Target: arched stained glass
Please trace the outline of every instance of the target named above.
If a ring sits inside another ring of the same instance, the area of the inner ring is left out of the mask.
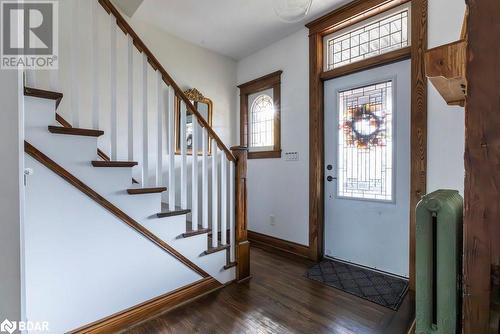
[[[268,94],[262,94],[257,96],[253,102],[250,109],[250,141],[251,147],[269,147],[274,145],[274,105],[273,100]]]

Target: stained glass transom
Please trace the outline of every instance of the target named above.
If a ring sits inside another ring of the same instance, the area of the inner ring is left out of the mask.
[[[345,91],[339,92],[339,112],[338,151],[338,189],[337,196],[342,197],[387,201],[393,201],[393,135],[392,82],[389,81]]]
[[[405,10],[362,26],[339,36],[328,39],[326,44],[327,50],[326,69],[330,70],[355,62],[392,51],[398,49],[409,46],[409,37],[408,24],[409,12],[406,8]]]
[[[273,100],[268,94],[262,94],[257,96],[253,102],[250,109],[250,128],[251,134],[250,139],[251,147],[269,147],[274,145],[274,105]]]

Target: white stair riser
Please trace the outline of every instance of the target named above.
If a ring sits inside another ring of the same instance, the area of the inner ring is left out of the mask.
[[[97,138],[91,137],[55,134],[49,132],[47,123],[56,113],[48,111],[56,105],[49,100],[45,103],[39,103],[41,99],[26,98],[26,140],[73,175],[119,208],[127,208],[126,213],[136,220],[142,221],[161,211],[161,194],[152,194],[130,195],[125,190],[132,187],[132,173],[131,168],[98,168],[91,165],[91,160],[97,160]]]

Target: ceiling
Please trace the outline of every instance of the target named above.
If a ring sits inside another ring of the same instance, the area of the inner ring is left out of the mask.
[[[309,21],[349,1],[350,0],[313,0],[311,9],[307,17],[301,22],[291,24],[283,22],[275,15],[271,0],[144,0],[133,16],[134,19],[146,21],[180,38],[203,47],[238,60],[243,58],[299,30]]]

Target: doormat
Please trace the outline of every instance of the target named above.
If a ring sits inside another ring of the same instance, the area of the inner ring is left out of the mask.
[[[397,311],[408,289],[408,281],[404,279],[396,277],[342,262],[333,260],[324,260],[309,269],[305,275],[309,279],[317,281],[346,292],[378,304],[391,309]]]

